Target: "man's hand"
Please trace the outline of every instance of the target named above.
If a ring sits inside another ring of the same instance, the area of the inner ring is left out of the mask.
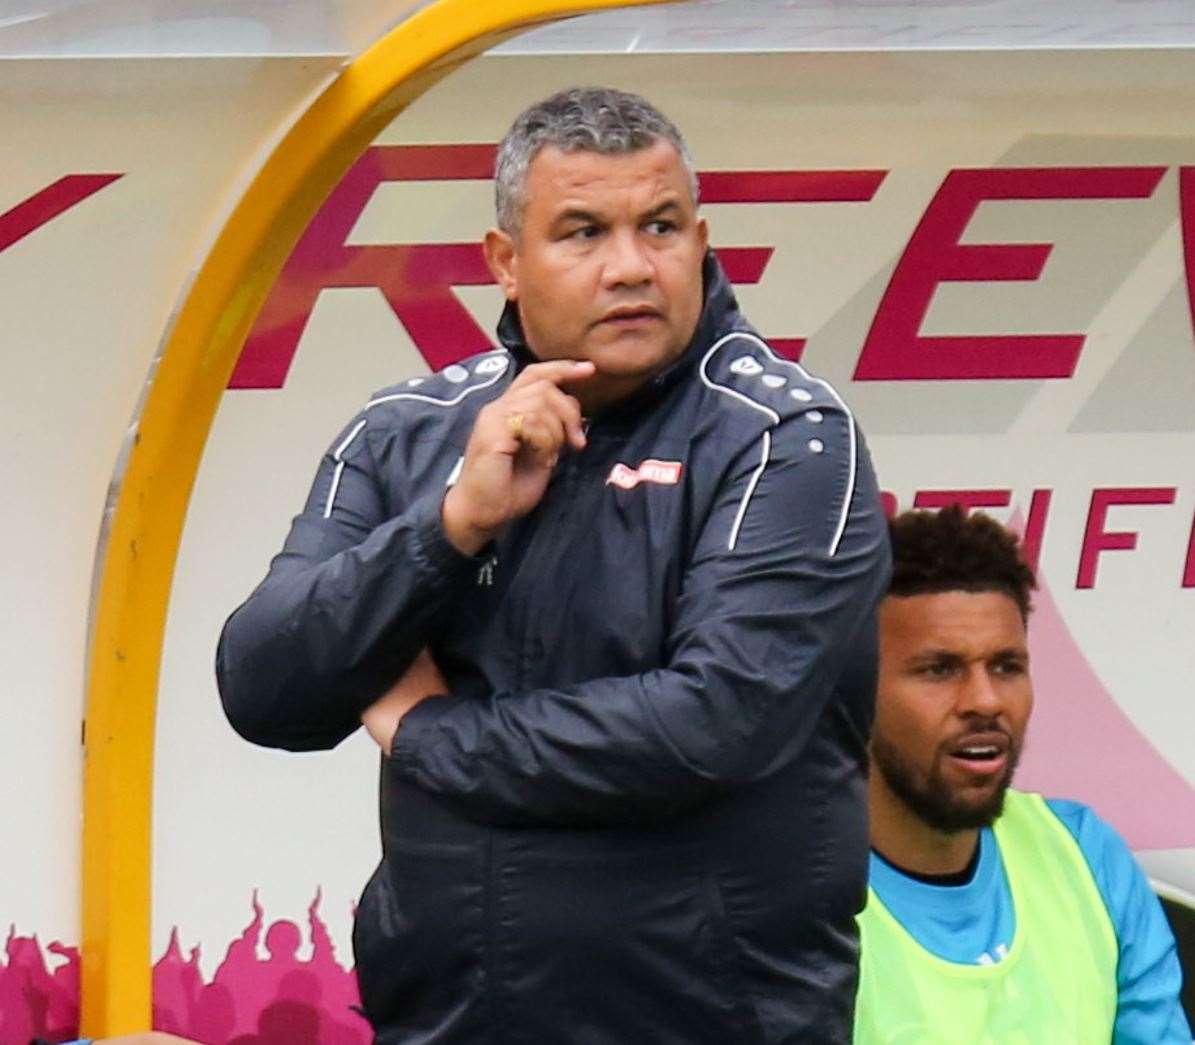
[[[580,403],[561,387],[590,378],[596,370],[589,361],[557,360],[526,366],[503,395],[480,410],[466,448],[460,476],[443,501],[442,522],[446,536],[457,549],[468,556],[477,553],[506,523],[531,511],[543,496],[562,449],[567,445],[578,451],[586,446]]]
[[[446,681],[428,651],[424,649],[396,683],[361,715],[361,722],[385,755],[389,754],[393,739],[403,716],[415,706],[428,696],[448,693],[449,689]]]

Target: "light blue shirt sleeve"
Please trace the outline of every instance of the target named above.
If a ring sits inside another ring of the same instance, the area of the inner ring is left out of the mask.
[[[1182,976],[1174,938],[1158,900],[1121,837],[1089,808],[1074,801],[1048,799],[1047,805],[1075,838],[1089,866],[1116,932],[1119,949],[1117,974],[1118,1004],[1112,1045],[1190,1045],[1193,1038],[1179,1000]]]

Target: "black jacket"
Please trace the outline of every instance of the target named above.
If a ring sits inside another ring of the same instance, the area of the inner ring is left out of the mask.
[[[330,747],[357,728],[360,713],[429,645],[452,690],[407,714],[380,771],[383,859],[361,899],[354,939],[363,1004],[382,1042],[675,1044],[849,1041],[858,951],[853,916],[864,900],[867,845],[864,768],[875,681],[874,607],[888,580],[887,536],[872,470],[854,419],[830,386],[774,355],[740,316],[731,290],[712,255],[705,262],[706,306],[687,352],[633,396],[592,419],[584,452],[565,454],[541,503],[475,559],[459,555],[443,536],[438,513],[480,407],[500,394],[531,357],[510,309],[499,326],[504,348],[379,393],[334,443],[268,577],[226,623],[216,661],[222,699],[231,724],[252,742],[297,750]]]

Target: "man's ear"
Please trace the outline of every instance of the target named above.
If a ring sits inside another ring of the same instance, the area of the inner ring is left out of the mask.
[[[514,302],[517,298],[517,253],[513,238],[502,229],[492,228],[486,232],[484,240],[484,253],[489,270],[502,290],[507,300]]]
[[[708,248],[709,239],[708,226],[705,217],[698,217],[696,223],[697,231],[700,241],[703,254]]]

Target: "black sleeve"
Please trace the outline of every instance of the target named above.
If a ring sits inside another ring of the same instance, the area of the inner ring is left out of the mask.
[[[333,747],[358,727],[361,713],[403,673],[438,625],[449,616],[456,593],[473,578],[478,562],[457,552],[444,535],[439,518],[444,483],[431,484],[390,515],[370,445],[369,418],[361,416],[344,431],[322,461],[303,512],[295,518],[282,552],[274,558],[264,581],[230,617],[222,630],[216,657],[217,680],[226,715],[237,732],[256,744],[303,751]]]
[[[451,796],[477,819],[506,823],[592,823],[661,815],[692,805],[717,789],[757,781],[799,757],[863,629],[874,629],[874,609],[887,584],[889,564],[887,532],[870,463],[849,413],[831,410],[814,441],[796,420],[784,420],[734,462],[687,567],[667,667],[628,677],[594,679],[568,688],[492,694],[484,698],[429,697],[404,717],[391,748],[394,770],[425,790]]]

